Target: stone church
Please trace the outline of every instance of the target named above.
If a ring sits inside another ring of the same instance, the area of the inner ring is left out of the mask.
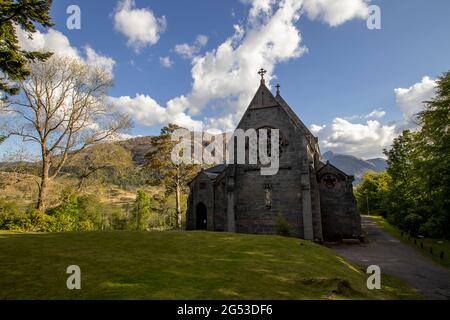
[[[292,236],[315,241],[361,238],[361,220],[356,208],[356,202],[353,192],[354,176],[349,176],[329,163],[322,161],[318,141],[282,97],[278,85],[275,97],[265,84],[264,76],[265,70],[260,70],[261,84],[238,126],[238,129],[280,129],[280,162],[278,174],[271,176],[260,175],[260,167],[256,165],[240,165],[236,164],[220,165],[201,172],[190,184],[186,226],[188,230],[202,230],[232,232],[254,234],[278,234],[282,223]]]

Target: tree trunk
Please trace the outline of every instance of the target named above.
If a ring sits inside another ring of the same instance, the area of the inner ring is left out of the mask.
[[[43,161],[42,168],[41,182],[39,188],[39,192],[37,205],[37,209],[42,212],[44,212],[46,208],[46,199],[48,186],[49,178],[49,171],[50,165],[49,160],[45,158]]]
[[[181,229],[182,222],[181,203],[181,189],[180,184],[181,183],[177,182],[176,191],[176,213],[177,217],[176,222],[176,227],[179,229]]]
[[[84,185],[84,184],[86,177],[84,176],[83,175],[80,179],[80,180],[77,187],[77,191],[80,192],[81,192]]]

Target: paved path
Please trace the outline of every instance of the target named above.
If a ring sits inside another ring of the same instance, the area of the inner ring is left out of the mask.
[[[358,265],[366,267],[370,265],[376,265],[380,266],[382,272],[392,275],[404,281],[414,288],[417,289],[429,299],[443,299],[450,300],[450,271],[444,267],[441,266],[429,258],[423,256],[413,248],[401,242],[386,232],[374,221],[369,218],[363,218],[362,223],[368,237],[368,243],[357,245],[339,245],[331,247],[341,255],[350,261]]]

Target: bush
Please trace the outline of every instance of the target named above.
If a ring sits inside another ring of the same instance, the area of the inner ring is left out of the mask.
[[[105,217],[104,212],[105,208],[104,207],[96,196],[90,195],[84,196],[72,195],[67,198],[65,202],[59,206],[48,211],[48,214],[54,219],[50,228],[52,232],[88,231],[104,229],[109,226],[109,222]]]
[[[133,206],[132,212],[133,218],[132,225],[134,225],[135,229],[141,231],[147,230],[149,226],[151,211],[151,205],[150,198],[147,193],[143,190],[138,190],[137,193],[136,199]]]
[[[276,221],[277,233],[277,235],[289,237],[287,236],[291,236],[292,230],[293,228],[291,224],[286,220],[282,214],[279,214]]]
[[[420,233],[425,236],[433,238],[443,238],[444,236],[444,232],[442,228],[444,224],[443,220],[436,217],[434,216],[430,218],[420,227]]]
[[[404,226],[405,228],[411,235],[416,236],[419,234],[420,227],[423,220],[423,219],[420,215],[413,213],[408,215],[407,215],[404,220]]]

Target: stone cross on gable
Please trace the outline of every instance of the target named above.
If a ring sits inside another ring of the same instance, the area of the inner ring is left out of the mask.
[[[267,72],[265,69],[261,68],[259,72],[258,73],[261,77],[261,83],[265,83],[265,81],[264,77]]]

